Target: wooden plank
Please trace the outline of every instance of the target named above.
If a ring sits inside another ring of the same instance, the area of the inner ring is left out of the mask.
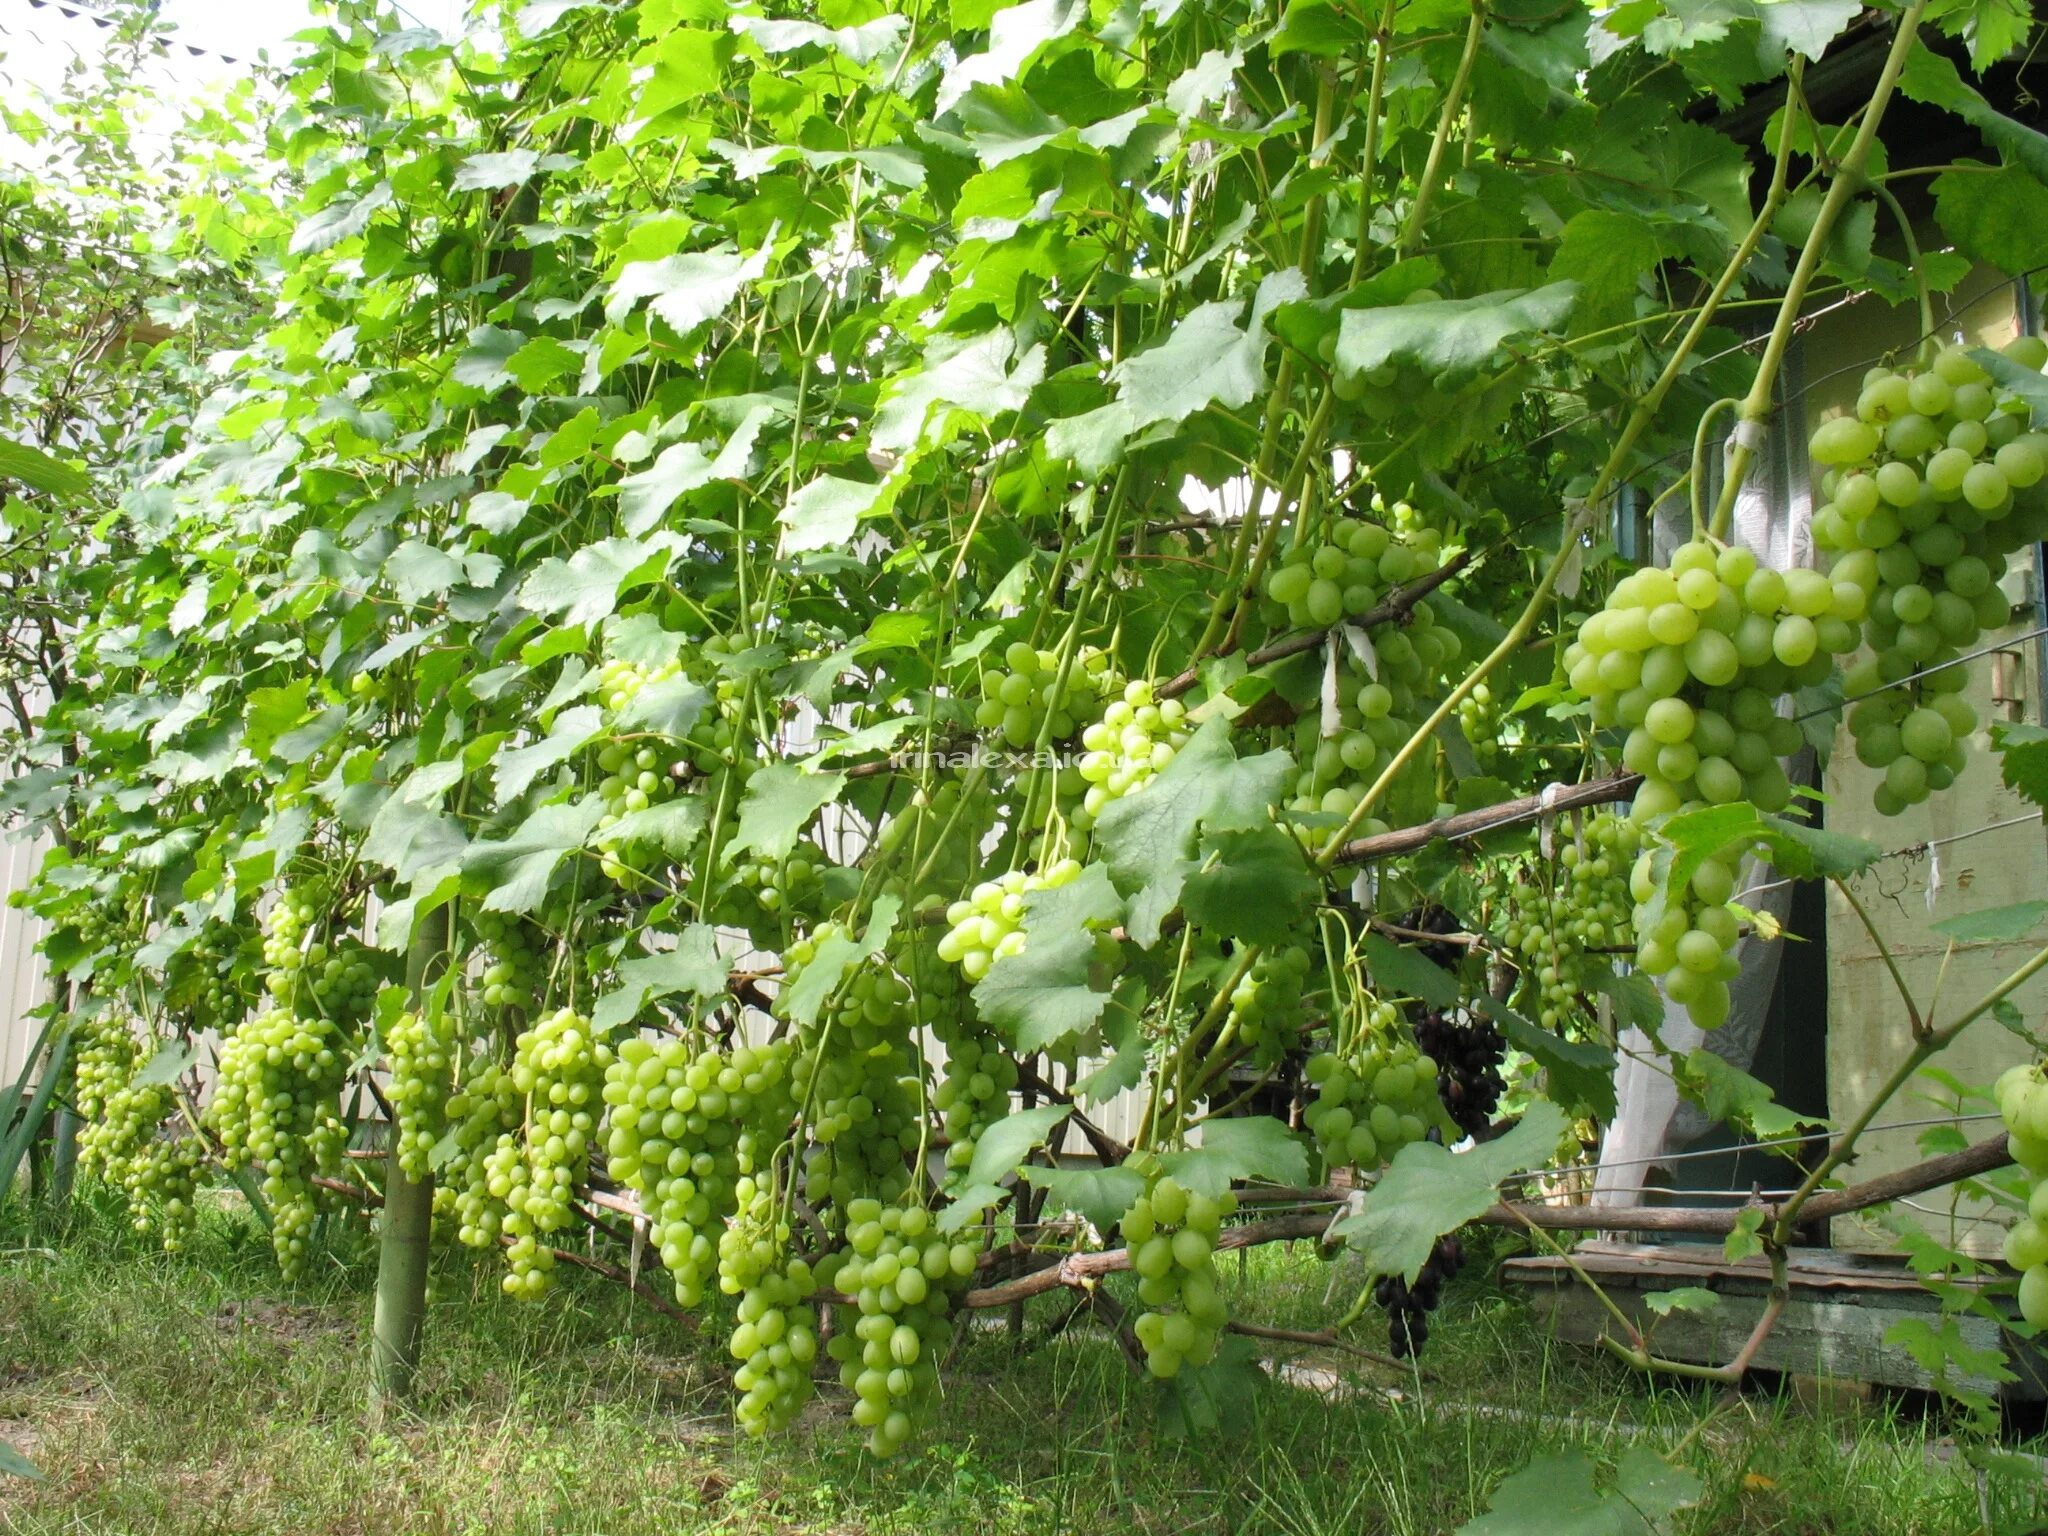
[[[1904,1348],[1885,1342],[1890,1329],[1909,1319],[1929,1324],[1939,1317],[1942,1305],[1896,1257],[1802,1249],[1789,1256],[1787,1277],[1793,1294],[1754,1362],[1758,1368],[1805,1376],[1930,1390],[1934,1381]],[[1588,1242],[1572,1255],[1663,1358],[1708,1365],[1725,1364],[1742,1348],[1766,1303],[1771,1269],[1762,1257],[1729,1263],[1717,1246]],[[1613,1316],[1560,1258],[1533,1255],[1508,1261],[1502,1271],[1509,1282],[1522,1288],[1537,1318],[1564,1342],[1590,1346],[1614,1330]],[[1966,1313],[1953,1319],[1969,1346],[2000,1350],[2023,1380],[2013,1385],[1965,1376],[1959,1384],[2016,1401],[2048,1401],[2048,1360],[1988,1318]],[[1709,1314],[1679,1312],[1660,1319],[1644,1301],[1648,1293],[1695,1285],[1716,1293],[1720,1304]],[[1995,1302],[2010,1316],[2011,1301]]]
[[[1933,1388],[1933,1379],[1906,1350],[1885,1342],[1885,1334],[1898,1323],[1911,1319],[1925,1322],[1938,1306],[1930,1295],[1925,1306],[1904,1304],[1898,1297],[1872,1297],[1861,1300],[1796,1298],[1787,1305],[1756,1357],[1755,1367],[1797,1375],[1924,1389]],[[1747,1339],[1764,1304],[1762,1297],[1724,1294],[1720,1307],[1708,1315],[1677,1313],[1660,1320],[1641,1303],[1640,1294],[1610,1291],[1610,1298],[1649,1336],[1648,1347],[1663,1358],[1718,1365],[1732,1358]],[[1540,1324],[1567,1343],[1590,1346],[1613,1327],[1612,1317],[1583,1286],[1532,1289],[1529,1300]],[[1962,1376],[1959,1384],[2014,1400],[2039,1401],[2044,1397],[2041,1377],[2015,1359],[2022,1381],[2003,1385],[1981,1377]],[[1956,1321],[1969,1345],[2014,1354],[2013,1341],[1988,1319],[1966,1314]]]
[[[1572,1256],[1581,1269],[1598,1277],[1638,1283],[1644,1290],[1691,1284],[1742,1290],[1766,1288],[1770,1281],[1770,1264],[1760,1257],[1729,1263],[1719,1248],[1702,1245],[1661,1245],[1585,1243]],[[1788,1280],[1794,1290],[1845,1290],[1912,1295],[1925,1294],[1923,1284],[1900,1265],[1861,1255],[1838,1255],[1822,1250],[1799,1250],[1788,1262]],[[1524,1283],[1561,1283],[1571,1278],[1571,1267],[1562,1259],[1542,1254],[1510,1260],[1503,1268],[1509,1277]]]

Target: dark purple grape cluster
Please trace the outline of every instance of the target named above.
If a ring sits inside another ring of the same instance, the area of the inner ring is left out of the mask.
[[[1382,1277],[1375,1286],[1374,1300],[1389,1316],[1390,1349],[1395,1356],[1407,1360],[1419,1354],[1428,1337],[1428,1315],[1440,1302],[1442,1289],[1456,1274],[1465,1261],[1462,1246],[1456,1235],[1446,1235],[1438,1239],[1412,1286],[1397,1275]]]
[[[1450,1118],[1468,1135],[1483,1136],[1506,1086],[1500,1068],[1506,1044],[1493,1021],[1469,1014],[1453,1016],[1433,1009],[1420,1015],[1414,1027],[1417,1046],[1438,1064],[1438,1093]]]

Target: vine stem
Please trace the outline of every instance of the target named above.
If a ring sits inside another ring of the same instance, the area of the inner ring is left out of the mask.
[[[1779,1209],[1778,1217],[1772,1228],[1772,1243],[1781,1246],[1788,1241],[1801,1209],[1819,1187],[1839,1167],[1853,1156],[1855,1145],[1880,1110],[1909,1082],[1923,1064],[1954,1041],[1962,1032],[2048,964],[2048,948],[2043,948],[1947,1026],[1922,1032],[1913,1047],[1876,1090],[1854,1120],[1831,1145],[1827,1154]]]
[[[1386,765],[1347,818],[1318,853],[1315,862],[1319,869],[1328,870],[1359,826],[1386,795],[1393,782],[1434,736],[1439,726],[1452,715],[1467,696],[1508,657],[1518,652],[1549,603],[1550,596],[1568,561],[1578,552],[1579,540],[1591,518],[1592,505],[1590,501],[1567,520],[1557,553],[1552,557],[1525,606],[1495,648],[1469,671],[1465,678],[1450,691]]]
[[[1315,856],[1315,868],[1326,872],[1339,858],[1357,828],[1388,791],[1396,777],[1416,758],[1425,744],[1433,740],[1437,729],[1496,667],[1519,650],[1547,606],[1556,582],[1576,549],[1591,511],[1588,505],[1568,519],[1557,553],[1551,560],[1531,596],[1503,639],[1452,689],[1389,762],[1346,819]],[[1263,953],[1263,947],[1248,945],[1238,955],[1189,1038],[1202,1038],[1222,1022],[1230,998]],[[1235,1029],[1225,1025],[1209,1049],[1207,1064],[1188,1097],[1192,1102],[1228,1067],[1228,1051]]]
[[[1372,181],[1376,171],[1380,140],[1386,59],[1391,45],[1393,24],[1398,0],[1386,0],[1374,36],[1374,51],[1366,111],[1367,124],[1359,174],[1360,187],[1359,220],[1354,242],[1352,281],[1354,285],[1362,279],[1366,252],[1369,244],[1373,199]]]
[[[1245,574],[1256,543],[1262,553],[1271,547],[1272,532],[1260,539],[1261,507],[1269,488],[1276,492],[1270,522],[1275,530],[1285,511],[1286,491],[1274,486],[1272,477],[1279,446],[1280,431],[1295,378],[1293,355],[1283,353],[1268,402],[1257,459],[1249,479],[1249,504],[1232,548],[1226,570],[1193,654],[1196,660],[1212,651],[1235,624],[1241,588],[1256,577]],[[1322,199],[1316,198],[1305,210],[1297,263],[1310,290],[1314,290],[1322,228]],[[1334,107],[1335,79],[1326,72],[1319,78],[1316,105],[1310,133],[1309,158],[1313,160],[1329,138]],[[1311,452],[1321,429],[1312,424],[1304,436],[1302,457]],[[1327,402],[1317,421],[1327,422]]]
[[[1405,257],[1411,254],[1419,243],[1429,214],[1448,141],[1462,109],[1486,21],[1485,6],[1478,0],[1474,0],[1461,58],[1453,77],[1397,250],[1397,256]]]
[[[1929,358],[1934,348],[1936,325],[1931,289],[1922,262],[1918,241],[1906,212],[1896,197],[1882,181],[1870,181],[1870,190],[1887,208],[1897,223],[1914,283],[1921,331],[1919,353],[1923,363]]]
[[[1754,381],[1737,415],[1741,424],[1759,428],[1770,414],[1777,376],[1804,303],[1807,289],[1822,260],[1829,235],[1854,195],[1865,187],[1864,171],[1882,119],[1914,43],[1927,0],[1913,0],[1900,19],[1898,28],[1854,139],[1842,157],[1793,272]],[[1720,536],[1730,523],[1737,494],[1747,474],[1754,451],[1747,440],[1749,435],[1738,428],[1711,530]],[[1783,131],[1789,138],[1793,117],[1789,95]]]

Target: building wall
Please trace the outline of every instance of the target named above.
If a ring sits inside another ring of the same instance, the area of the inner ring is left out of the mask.
[[[1881,775],[1859,764],[1843,729],[1824,776],[1827,825],[1899,852],[1856,882],[1855,891],[1920,1007],[1951,1019],[2034,952],[2034,942],[1950,946],[1929,927],[1938,920],[2015,902],[2048,898],[2048,836],[2032,806],[2004,787],[1985,732],[1975,737],[1966,771],[1951,790],[1889,819],[1873,809],[1869,797]],[[1829,1112],[1838,1124],[1856,1115],[1912,1046],[1907,1016],[1877,946],[1838,889],[1827,891]],[[1868,299],[1818,324],[1808,335],[1808,427],[1851,408],[1864,370],[1891,348],[1909,350],[1921,327],[1912,306],[1888,311]],[[1986,726],[1999,719],[2042,720],[2039,641],[2027,637],[2041,622],[2034,563],[2023,551],[2004,583],[2022,619],[1979,643],[2011,642],[2003,674],[2012,703],[1994,701],[1992,657],[1977,661],[1969,696]],[[2018,334],[2017,287],[1994,272],[1978,271],[1959,287],[1941,337],[1996,347]],[[1965,1081],[1985,1083],[2030,1053],[2024,1043],[1988,1017],[1967,1031],[1937,1062]],[[1987,1223],[1984,1210],[1953,1207],[1949,1192],[1935,1192],[1893,1210],[1893,1219],[1914,1220],[1979,1252],[1996,1252],[2004,1222]],[[1859,1181],[1920,1161],[1924,1125],[1870,1134],[1845,1177]],[[1893,1098],[1877,1117],[1878,1125],[1942,1116],[1946,1107],[1932,1081],[1924,1079]],[[1860,1216],[1834,1222],[1833,1241],[1850,1250],[1890,1249],[1893,1238],[1876,1220]],[[2022,989],[2013,999],[2031,1021],[2048,1012],[2048,975]],[[1977,1119],[1958,1123],[1972,1142],[1995,1132],[1995,1120]],[[1937,315],[1951,307],[1937,296]]]
[[[41,1022],[28,1016],[45,998],[47,974],[42,957],[35,949],[45,927],[40,920],[12,906],[0,905],[0,1092],[12,1086],[39,1034]],[[0,837],[0,902],[25,886],[43,857],[48,844]]]

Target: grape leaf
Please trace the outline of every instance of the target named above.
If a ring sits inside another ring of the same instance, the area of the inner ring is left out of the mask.
[[[667,572],[673,552],[663,545],[622,538],[609,538],[580,548],[565,560],[556,556],[542,560],[520,589],[520,601],[529,611],[544,615],[559,614],[566,625],[591,625],[611,615],[625,592],[660,578]]]
[[[1622,1027],[1634,1027],[1655,1039],[1664,1019],[1664,1000],[1652,979],[1634,971],[1623,972],[1610,972],[1596,979],[1593,990],[1608,997],[1613,1005],[1616,1022]]]
[[[1160,1382],[1159,1415],[1162,1432],[1179,1439],[1203,1436],[1248,1423],[1259,1387],[1266,1381],[1253,1340],[1239,1336],[1226,1336],[1207,1365],[1184,1364],[1172,1378]]]
[[[1070,1105],[1047,1104],[1032,1109],[1015,1111],[987,1128],[979,1138],[960,1194],[938,1214],[935,1225],[944,1234],[958,1231],[1004,1197],[1005,1192],[999,1181],[1014,1172],[1035,1147],[1045,1144],[1070,1111]]]
[[[375,212],[393,201],[393,190],[389,181],[380,181],[369,192],[358,198],[337,198],[303,220],[294,228],[288,253],[294,256],[316,254],[364,231]]]
[[[1804,1127],[1827,1125],[1826,1118],[1802,1114],[1778,1104],[1770,1087],[1712,1051],[1701,1046],[1684,1057],[1679,1074],[1680,1085],[1712,1122],[1748,1129],[1758,1138],[1771,1139],[1795,1134]]]
[[[1731,1265],[1761,1254],[1765,1250],[1760,1233],[1765,1214],[1760,1207],[1743,1210],[1736,1218],[1734,1224],[1724,1241],[1724,1258]]]
[[[1473,1009],[1494,1021],[1508,1044],[1530,1056],[1546,1071],[1545,1090],[1549,1097],[1562,1104],[1584,1109],[1604,1118],[1615,1110],[1615,1059],[1613,1051],[1598,1042],[1569,1040],[1535,1023],[1505,1003],[1480,992],[1470,1001]]]
[[[2033,424],[2048,424],[2048,377],[1988,348],[1969,348],[1969,355],[2000,384],[2011,390],[2028,404]]]
[[[861,25],[832,29],[805,21],[738,15],[727,18],[731,29],[754,40],[767,54],[781,54],[814,45],[831,49],[858,63],[868,63],[893,47],[910,23],[904,15],[887,14]]]
[[[1400,995],[1414,997],[1437,1009],[1454,1008],[1463,992],[1456,979],[1415,948],[1399,944],[1377,932],[1369,931],[1364,936],[1363,947],[1375,990],[1387,996]]]
[[[1862,12],[1862,0],[1758,0],[1763,49],[1773,58],[1794,52],[1817,62],[1827,47]]]
[[[885,485],[825,475],[814,479],[790,496],[777,515],[785,530],[783,549],[790,554],[841,548],[850,543],[862,519],[886,511]]]
[[[1976,129],[1986,144],[1996,148],[2007,165],[2028,171],[2037,182],[2048,182],[2048,136],[1996,110],[1978,91],[1965,82],[1953,62],[1932,48],[1916,48],[1909,54],[1899,80],[1900,91],[1912,99],[1950,111]]]
[[[0,480],[10,480],[40,492],[73,499],[85,496],[91,490],[91,482],[84,473],[32,446],[7,439],[0,439]]]
[[[708,1002],[725,997],[728,966],[718,951],[716,931],[707,924],[691,924],[676,939],[673,947],[624,962],[618,967],[621,986],[600,998],[592,1011],[592,1027],[599,1031],[609,1031],[634,1020],[648,1003],[681,992]]]
[[[431,807],[394,794],[383,803],[370,823],[360,854],[364,862],[391,869],[401,881],[410,882],[425,869],[459,862],[471,845],[458,822]]]
[[[1622,1454],[1610,1489],[1603,1490],[1596,1484],[1596,1465],[1581,1452],[1571,1451],[1538,1458],[1502,1483],[1493,1496],[1488,1513],[1460,1527],[1454,1536],[1666,1536],[1670,1515],[1697,1504],[1706,1492],[1699,1479],[1687,1469],[1673,1467],[1643,1447],[1632,1447]]]
[[[619,731],[650,731],[669,738],[682,739],[688,736],[712,698],[710,690],[686,676],[677,675],[643,686],[617,718],[616,726]]]
[[[1047,1168],[1033,1165],[1023,1171],[1028,1182],[1047,1191],[1050,1211],[1072,1211],[1105,1233],[1115,1226],[1147,1186],[1144,1176],[1132,1168],[1121,1166],[1065,1168]]]
[[[1702,1287],[1680,1287],[1671,1290],[1647,1292],[1642,1297],[1644,1304],[1661,1318],[1674,1312],[1703,1313],[1717,1310],[1721,1304],[1721,1298],[1717,1293]]]
[[[672,858],[680,860],[688,855],[706,824],[709,812],[700,797],[684,795],[623,816],[602,834],[605,842],[628,847],[637,845],[658,847]]]
[[[491,395],[513,381],[510,360],[527,339],[522,332],[485,323],[468,333],[469,346],[457,358],[450,371],[450,378],[457,383]]]
[[[1502,1137],[1455,1154],[1431,1142],[1410,1143],[1398,1152],[1377,1184],[1364,1194],[1360,1208],[1332,1229],[1364,1254],[1372,1273],[1399,1275],[1412,1283],[1427,1260],[1437,1238],[1482,1215],[1500,1199],[1499,1187],[1515,1174],[1549,1164],[1569,1126],[1564,1114],[1546,1099],[1532,1101],[1521,1121]]]
[[[778,763],[758,770],[749,781],[740,809],[737,833],[731,848],[734,853],[751,850],[768,863],[778,863],[789,855],[801,834],[822,807],[837,800],[847,781],[842,774],[808,772],[791,763]]]
[[[1088,925],[1108,925],[1120,915],[1123,906],[1101,864],[1089,864],[1078,878],[1063,886],[1035,891],[1026,897],[1022,930],[1026,938],[1022,952],[997,959],[971,994],[984,1019],[1008,1033],[1022,1051],[1036,1051],[1092,1027],[1110,1001],[1110,993],[1095,987],[1096,940]]]
[[[1209,932],[1255,944],[1282,944],[1323,892],[1298,844],[1276,825],[1262,828],[1226,831],[1204,839],[1202,867],[1187,877],[1182,892],[1182,904],[1189,922]]]
[[[786,986],[780,1001],[788,1017],[805,1028],[814,1024],[822,1009],[837,990],[847,971],[863,954],[863,948],[847,935],[834,932],[817,941],[815,951],[792,983]]]
[[[172,1084],[198,1060],[197,1048],[189,1041],[169,1040],[162,1043],[145,1066],[138,1071],[132,1080],[134,1086],[142,1087]]]
[[[1431,376],[1468,375],[1487,364],[1511,336],[1559,330],[1570,316],[1578,292],[1576,283],[1561,280],[1534,291],[1504,290],[1459,300],[1439,300],[1369,309],[1348,309],[1342,315],[1336,354],[1337,368],[1346,375],[1370,371],[1389,363],[1413,365]]]
[[[1235,1181],[1256,1180],[1283,1185],[1300,1185],[1308,1176],[1307,1148],[1299,1136],[1278,1120],[1266,1115],[1210,1119],[1201,1124],[1201,1144],[1162,1155],[1161,1163],[1166,1172],[1191,1191],[1215,1197],[1224,1193]]]
[[[1228,721],[1212,716],[1143,790],[1111,802],[1099,819],[1095,843],[1118,889],[1134,894],[1129,924],[1132,939],[1145,949],[1157,942],[1162,921],[1178,901],[1184,880],[1194,867],[1187,857],[1198,825],[1216,832],[1264,826],[1293,772],[1292,759],[1282,750],[1239,761],[1231,750]]]
[[[544,898],[553,872],[566,855],[582,846],[604,813],[604,799],[593,794],[572,802],[559,802],[537,808],[504,840],[473,843],[462,861],[463,872],[479,874],[493,882],[483,904],[487,910],[521,913],[533,911]]]
[[[994,11],[990,24],[989,46],[983,51],[957,60],[946,71],[938,86],[935,108],[940,113],[948,112],[975,84],[1000,85],[1018,76],[1029,59],[1044,45],[1068,34],[1087,17],[1088,9],[1083,0],[1026,0]]]
[[[2002,782],[2037,806],[2048,808],[2048,729],[2026,722],[1999,722],[1992,727],[1992,745],[2000,753]]]
[[[953,411],[963,411],[987,419],[1021,409],[1045,373],[1046,349],[1037,344],[1015,359],[1016,336],[1006,328],[966,337],[939,336],[926,351],[921,369],[894,379],[871,423],[869,437],[875,449],[900,453],[915,448],[922,439],[940,437],[938,430]],[[931,432],[926,425],[936,411]]]
[[[526,746],[499,751],[494,764],[496,800],[501,809],[522,794],[541,774],[569,759],[595,739],[604,728],[603,710],[594,706],[584,706],[559,714],[547,736]]]
[[[1262,337],[1239,328],[1241,301],[1206,302],[1188,313],[1162,342],[1123,361],[1115,371],[1126,432],[1161,422],[1179,422],[1214,403],[1235,409],[1249,404],[1263,384]]]
[[[520,185],[534,174],[540,159],[539,152],[529,149],[515,149],[494,153],[479,153],[467,157],[454,173],[450,187],[456,192],[493,191]]]
[[[2048,900],[2031,900],[1972,912],[1949,918],[1931,925],[1933,931],[1957,943],[1996,943],[2017,941],[2032,932],[2048,914]]]
[[[1936,177],[1932,183],[1938,224],[1966,257],[2008,271],[2026,271],[2048,243],[2048,185],[2022,169],[2009,166],[1994,169],[1966,161]]]
[[[685,335],[724,312],[746,283],[765,273],[769,252],[765,248],[748,257],[728,243],[707,251],[677,254],[655,260],[629,262],[613,285],[605,305],[605,318],[616,326],[641,300],[650,300],[649,309],[679,334]]]
[[[1622,210],[1593,208],[1581,211],[1566,222],[1548,273],[1551,279],[1575,282],[1581,299],[1572,316],[1575,329],[1583,334],[1632,315],[1641,278],[1656,269],[1668,253],[1647,219]]]
[[[1140,1027],[1140,1014],[1145,998],[1145,981],[1134,974],[1120,983],[1098,1022],[1100,1033],[1111,1054],[1073,1084],[1073,1092],[1080,1101],[1091,1106],[1107,1102],[1120,1093],[1134,1088],[1142,1081],[1147,1058],[1147,1044]]]
[[[395,547],[384,561],[383,573],[403,603],[416,604],[443,594],[466,577],[464,566],[457,557],[434,545],[419,539],[408,539]]]
[[[715,472],[712,458],[702,446],[693,442],[676,442],[665,449],[648,468],[619,481],[621,526],[630,534],[640,535],[652,530],[679,497],[711,481]]]

